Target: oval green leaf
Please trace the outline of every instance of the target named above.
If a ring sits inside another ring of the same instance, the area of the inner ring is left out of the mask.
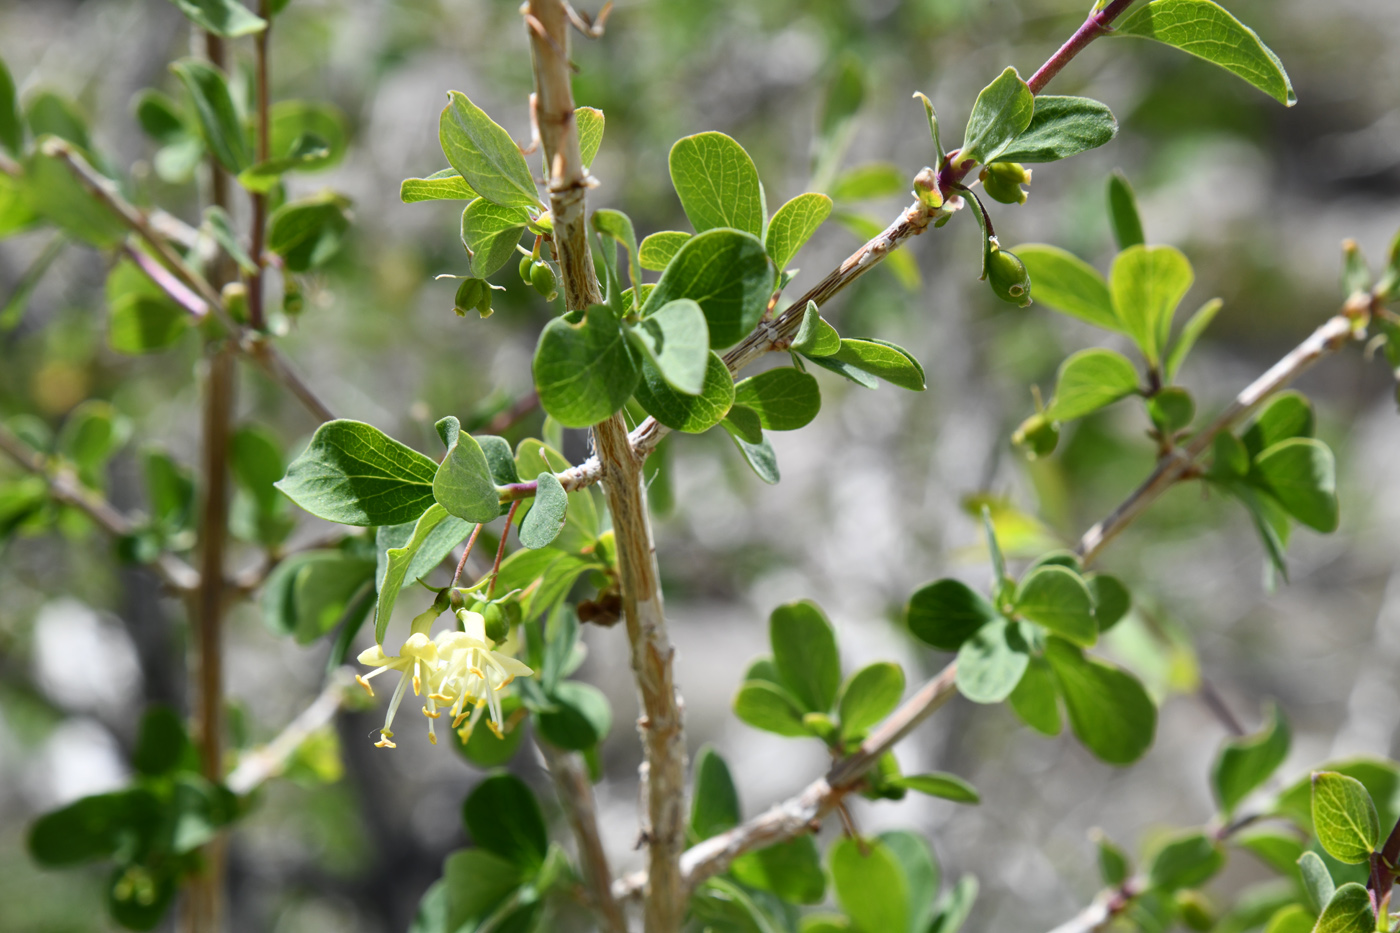
[[[1096,348],[1077,352],[1064,361],[1059,370],[1055,395],[1048,409],[1048,415],[1059,422],[1081,418],[1138,391],[1138,375],[1132,363],[1121,354],[1111,350]]]
[[[720,132],[706,132],[681,138],[673,145],[669,157],[670,175],[683,209],[698,233],[714,228],[733,228],[761,238],[766,217],[758,173],[748,153],[732,138]]]
[[[439,466],[424,455],[392,439],[367,423],[350,420],[328,421],[317,430],[305,451],[288,468],[286,476],[275,485],[305,511],[329,521],[356,526],[393,525],[414,521],[433,504],[433,484]]]

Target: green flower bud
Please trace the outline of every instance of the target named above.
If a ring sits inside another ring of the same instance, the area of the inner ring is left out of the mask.
[[[936,173],[930,167],[924,167],[915,177],[913,181],[914,193],[921,203],[929,209],[939,209],[943,204],[944,200],[937,182]]]
[[[497,643],[504,641],[509,635],[510,629],[510,622],[506,611],[500,603],[493,602],[487,604],[482,612],[485,622],[485,633],[488,638]]]
[[[483,319],[490,316],[492,312],[492,290],[486,279],[474,278],[466,278],[459,283],[454,302],[454,311],[459,316],[466,316],[470,310],[476,310]]]
[[[533,262],[530,272],[530,283],[538,293],[548,301],[553,301],[557,296],[555,275],[548,263],[541,261]]]
[[[1162,389],[1147,400],[1147,410],[1154,425],[1165,435],[1171,435],[1187,427],[1195,416],[1195,405],[1191,395],[1183,388],[1171,386]]]
[[[229,282],[222,287],[221,296],[224,305],[232,319],[241,324],[247,324],[249,320],[248,299],[248,292],[246,286],[241,282]]]
[[[1038,412],[1025,420],[1012,435],[1012,443],[1024,449],[1029,459],[1033,460],[1050,455],[1056,448],[1060,433],[1059,425],[1042,412]]]
[[[534,260],[531,256],[526,256],[521,259],[518,268],[519,276],[525,284],[530,285],[532,281],[531,277]]]
[[[994,293],[1003,300],[1024,307],[1031,305],[1031,280],[1023,262],[1013,253],[994,245],[987,259],[987,275]]]
[[[1217,917],[1213,906],[1200,891],[1193,890],[1178,891],[1175,897],[1176,905],[1184,925],[1195,931],[1208,931],[1214,927]]]
[[[304,309],[304,299],[299,286],[294,278],[290,276],[284,276],[283,283],[284,292],[283,303],[283,310],[288,316],[295,317]]]
[[[1006,204],[1024,204],[1027,199],[1027,193],[1021,186],[1030,186],[1032,172],[1018,163],[1010,162],[997,162],[983,168],[979,176],[988,195],[997,201]]]

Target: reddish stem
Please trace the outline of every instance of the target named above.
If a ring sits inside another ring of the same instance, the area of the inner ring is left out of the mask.
[[[482,527],[482,524],[477,524],[468,540],[462,556],[457,566],[450,587],[455,588],[458,584],[463,573],[465,565],[480,532]]]
[[[515,500],[512,504],[506,518],[506,522],[502,532],[494,564],[491,573],[491,579],[486,593],[488,601],[492,596],[503,558],[507,539],[517,510],[520,504],[520,500]]]
[[[1134,0],[1113,0],[1106,7],[1091,14],[1079,28],[1050,59],[1045,62],[1027,82],[1032,92],[1038,94],[1059,71],[1093,40],[1109,32],[1111,24]]]

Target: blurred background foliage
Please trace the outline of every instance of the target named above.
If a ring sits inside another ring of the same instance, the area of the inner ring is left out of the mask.
[[[767,613],[780,601],[810,596],[827,610],[853,663],[900,659],[914,682],[945,660],[914,644],[898,624],[910,590],[941,575],[985,583],[985,553],[969,506],[989,501],[1011,551],[1022,554],[1075,537],[1146,475],[1154,455],[1139,411],[1122,406],[1069,428],[1055,457],[1028,464],[1007,439],[1032,408],[1030,383],[1050,391],[1058,363],[1102,335],[1045,309],[1003,306],[979,282],[970,219],[909,243],[918,282],[878,269],[827,309],[844,334],[876,333],[911,348],[930,376],[927,393],[866,392],[824,375],[825,411],[805,432],[773,436],[784,479],[763,488],[721,438],[673,437],[657,537],[692,751],[710,740],[728,759],[751,813],[801,787],[825,766],[817,749],[756,732],[732,719],[728,705],[749,658],[765,650]],[[1392,672],[1400,656],[1400,437],[1388,372],[1349,353],[1304,380],[1340,464],[1341,533],[1295,537],[1289,586],[1271,587],[1245,513],[1190,486],[1177,489],[1107,553],[1102,565],[1132,585],[1139,607],[1107,643],[1165,702],[1155,749],[1127,772],[1098,763],[1067,735],[1050,741],[1022,727],[1007,708],[953,702],[898,751],[906,772],[934,766],[972,779],[985,802],[975,809],[924,798],[855,810],[863,831],[910,826],[928,835],[947,872],[976,871],[984,889],[968,929],[1035,932],[1056,925],[1098,889],[1089,828],[1135,843],[1212,813],[1205,773],[1223,729],[1200,698],[1203,686],[1253,729],[1267,697],[1277,698],[1296,730],[1287,777],[1332,754],[1394,755],[1400,699]],[[1182,247],[1198,273],[1188,307],[1219,295],[1226,305],[1181,377],[1208,414],[1339,306],[1340,239],[1350,235],[1379,260],[1400,214],[1400,6],[1385,0],[1231,0],[1288,66],[1300,103],[1290,111],[1207,64],[1138,41],[1096,42],[1052,86],[1108,102],[1122,125],[1114,143],[1068,162],[1037,168],[1029,204],[995,212],[1002,242],[1053,241],[1104,268],[1113,251],[1103,199],[1107,172],[1120,167],[1136,185],[1149,240]],[[312,276],[283,347],[334,410],[432,451],[435,419],[453,413],[471,427],[529,389],[529,354],[551,310],[514,280],[487,322],[452,314],[452,283],[431,276],[466,271],[452,205],[399,203],[398,181],[441,168],[435,128],[444,88],[462,89],[521,140],[528,138],[529,51],[515,3],[474,0],[293,0],[273,32],[273,97],[329,99],[347,115],[352,145],[330,172],[292,177],[292,197],[331,186],[353,198],[354,227],[336,260]],[[592,204],[627,210],[641,234],[684,226],[664,160],[677,136],[715,128],[736,137],[754,156],[773,206],[808,188],[823,88],[843,62],[866,72],[866,97],[845,162],[892,161],[909,176],[932,159],[918,89],[959,125],[978,89],[1008,63],[1029,74],[1082,20],[1084,3],[1053,0],[622,0],[603,40],[576,44],[576,98],[608,115]],[[55,530],[7,539],[0,568],[0,931],[103,931],[102,872],[42,874],[24,853],[24,828],[37,812],[125,781],[140,708],[154,701],[185,708],[185,615],[149,573],[122,565],[83,520],[68,514]],[[391,753],[371,747],[376,712],[343,715],[239,828],[230,850],[233,930],[403,931],[447,852],[462,845],[459,802],[480,776],[459,757],[413,738]],[[104,258],[76,245],[61,252],[21,312],[0,315],[0,418],[55,432],[86,398],[108,401],[134,428],[101,481],[120,507],[150,512],[139,463],[154,448],[189,466],[197,460],[196,336],[160,354],[125,357],[109,347]],[[163,0],[0,0],[0,48],[33,121],[78,119],[110,164],[128,166],[135,195],[198,222],[198,187],[162,181],[131,111],[141,89],[179,90],[165,63],[190,52],[186,20]],[[269,633],[250,603],[233,616],[227,660],[236,745],[269,740],[317,691],[327,645],[296,646]],[[605,839],[617,870],[634,869],[638,748],[628,727],[636,707],[620,631],[590,629],[583,677],[606,691],[618,712],[599,793]],[[315,425],[247,367],[238,406],[294,455]],[[802,255],[797,291],[818,280],[860,241],[830,222]],[[51,236],[40,231],[0,243],[0,301],[12,296]],[[1241,856],[1216,883],[1228,891],[1263,873]],[[886,224],[907,199],[901,195],[858,207]],[[539,764],[527,753],[513,767],[539,784]],[[581,460],[587,439],[569,431],[565,453]],[[19,474],[0,463],[0,487],[14,494]],[[538,414],[513,430],[512,438],[540,430]]]

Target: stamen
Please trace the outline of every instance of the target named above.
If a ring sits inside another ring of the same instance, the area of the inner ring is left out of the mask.
[[[375,696],[373,689],[365,677],[358,674],[355,677],[356,683],[360,685],[367,693],[371,697]]]

